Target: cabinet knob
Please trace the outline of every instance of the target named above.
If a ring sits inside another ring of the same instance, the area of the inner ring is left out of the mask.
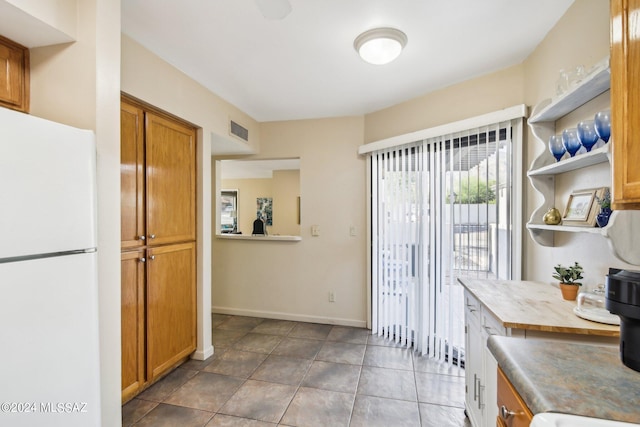
[[[143,257],[138,260],[142,263],[145,263],[146,262],[146,258]]]
[[[156,235],[155,237],[155,234],[151,234],[149,237],[151,238],[149,239],[155,239]]]
[[[154,260],[155,259],[155,255],[151,255],[149,258],[151,259],[149,260]]]
[[[504,405],[503,404],[500,408],[500,417],[505,420],[513,416],[516,416],[520,413],[512,411],[511,411]]]
[[[142,241],[146,240],[146,236],[142,235],[138,237],[140,241],[141,239]]]

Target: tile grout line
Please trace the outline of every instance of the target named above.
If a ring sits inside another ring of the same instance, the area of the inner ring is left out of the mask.
[[[341,327],[338,325],[329,325],[331,327],[323,339],[312,338],[301,336],[291,336],[297,325],[306,324],[306,322],[292,322],[296,324],[284,334],[285,335],[255,331],[266,319],[260,319],[262,320],[251,329],[241,329],[244,333],[241,337],[236,339],[229,343],[229,347],[221,348],[222,352],[220,354],[230,350],[251,352],[256,353],[255,351],[236,349],[234,346],[244,337],[251,333],[266,336],[276,336],[280,337],[279,342],[267,353],[258,353],[266,355],[265,359],[249,372],[246,378],[234,377],[243,380],[237,390],[220,405],[220,408],[224,407],[240,388],[246,384],[260,367],[272,356],[284,357],[294,359],[307,360],[309,363],[300,379],[295,386],[292,396],[282,414],[277,422],[282,423],[285,415],[290,408],[308,376],[311,369],[316,362],[331,363],[344,365],[357,366],[358,370],[357,382],[353,393],[349,393],[352,397],[348,419],[350,425],[353,421],[356,401],[358,397],[358,391],[362,382],[366,356],[370,349],[381,348],[395,348],[395,347],[377,343],[371,343],[369,339],[373,336],[372,332],[368,334],[364,344],[364,353],[359,364],[335,362],[317,359],[324,345],[331,342],[350,344],[359,344],[348,340],[354,336],[348,335],[341,335],[336,339],[328,340],[336,327]],[[319,348],[311,358],[298,357],[285,354],[274,354],[275,350],[286,338],[319,341],[321,344]],[[421,424],[423,422],[418,395],[418,373],[416,370],[416,361],[414,352],[409,352],[415,390],[415,401],[418,406],[418,415]],[[184,384],[174,389],[160,402],[156,401],[141,399],[141,400],[155,404],[154,408],[144,414],[134,422],[136,426],[143,419],[160,404],[182,407],[181,405],[176,405],[165,402],[181,388]],[[209,372],[204,370],[209,364],[215,362],[213,360],[206,365],[191,370],[196,371],[195,375],[187,380],[185,384],[203,372]],[[212,415],[205,424],[210,422],[219,412],[196,408],[191,408],[187,406],[186,408],[195,409],[201,411],[207,412]],[[217,324],[218,326],[212,329],[212,333],[221,326],[233,318],[232,316],[224,321]],[[459,375],[449,375],[445,373],[437,372],[432,372],[438,376],[452,376],[459,377]],[[335,390],[326,389],[314,387],[309,387],[318,390],[335,392]],[[273,381],[255,379],[254,381],[259,381],[268,383]],[[235,329],[220,329],[229,331]],[[233,377],[232,375],[225,375],[223,376]],[[406,371],[403,368],[398,370]],[[436,405],[439,406],[449,406],[447,405]]]

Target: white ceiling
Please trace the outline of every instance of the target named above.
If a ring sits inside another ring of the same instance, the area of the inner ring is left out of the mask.
[[[530,54],[573,2],[568,0],[290,0],[292,12],[282,20],[269,20],[262,15],[254,0],[124,0],[122,4],[122,26],[123,32],[259,122],[356,115],[370,113],[456,83],[520,63]],[[376,66],[361,61],[353,47],[353,41],[361,32],[379,26],[398,28],[408,35],[408,43],[400,58],[388,65]]]

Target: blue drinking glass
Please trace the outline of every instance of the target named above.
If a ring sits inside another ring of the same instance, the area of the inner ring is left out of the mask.
[[[594,117],[595,129],[598,135],[605,143],[608,142],[611,134],[611,113],[610,109],[598,112]]]
[[[595,120],[586,120],[578,123],[577,128],[577,132],[580,142],[585,148],[587,152],[590,152],[593,147],[599,139],[599,135],[596,133],[595,124]]]
[[[560,161],[563,156],[566,152],[566,149],[563,144],[561,135],[552,135],[549,139],[549,149],[551,153],[556,159],[556,161]]]
[[[563,130],[562,135],[562,141],[564,146],[572,158],[582,146],[578,137],[576,128],[571,128]]]

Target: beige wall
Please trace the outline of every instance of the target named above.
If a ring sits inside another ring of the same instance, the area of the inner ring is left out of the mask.
[[[525,75],[525,102],[531,106],[555,95],[558,71],[563,68],[568,69],[581,64],[588,68],[609,55],[609,2],[600,0],[577,0],[562,19],[524,63]],[[524,274],[527,279],[552,282],[551,273],[553,266],[559,263],[567,264],[578,260],[585,268],[585,284],[590,287],[603,283],[609,267],[638,269],[622,262],[613,256],[606,240],[599,235],[570,233],[555,233],[555,247],[543,247],[536,244],[526,234],[525,245]],[[562,211],[571,189],[589,188],[598,176],[607,178],[608,173],[605,164],[590,170],[588,175],[572,173],[557,177],[556,206]],[[592,117],[594,113],[608,104],[609,98],[607,93],[555,124],[558,130],[578,122],[582,119]],[[546,148],[544,144],[538,141],[529,133],[527,150],[528,160],[527,165]],[[525,211],[528,216],[542,202],[542,198],[531,189],[527,194]]]
[[[251,235],[253,227],[253,222],[256,218],[256,197],[273,197],[272,186],[273,188],[273,180],[270,178],[255,178],[253,179],[225,179],[221,181],[221,189],[238,190],[238,230],[245,235]]]
[[[222,179],[221,184],[221,189],[238,190],[239,197],[238,204],[238,230],[245,235],[251,235],[253,227],[253,223],[256,218],[256,199],[262,197],[271,197],[273,201],[273,226],[266,227],[269,235],[300,235],[300,228],[298,221],[298,212],[297,199],[300,193],[300,173],[296,170],[274,170],[272,178],[232,179]]]
[[[120,3],[107,0],[77,0],[77,41],[73,43],[31,49],[31,111],[33,115],[77,127],[94,130],[96,134],[98,161],[97,167],[98,189],[98,245],[99,319],[100,323],[102,424],[106,426],[115,426],[121,423],[120,344],[120,157],[119,129]],[[51,9],[40,2],[23,2],[38,17],[50,17]],[[63,1],[58,5],[67,7],[71,2]],[[55,26],[54,20],[48,23]]]
[[[25,37],[28,40],[39,40],[43,41],[49,37],[54,37],[56,41],[63,41],[79,40],[78,35],[78,29],[79,21],[78,6],[83,4],[81,0],[0,0],[1,2],[10,4],[38,22],[30,22],[33,26],[30,30],[37,28],[41,30],[41,34],[31,34]],[[27,47],[51,45],[50,39],[44,44],[33,44],[23,43]],[[118,19],[118,29],[120,28]],[[10,27],[13,23],[8,23]],[[43,27],[48,30],[43,31]]]
[[[319,130],[329,132],[336,121],[325,120],[261,124],[261,157],[289,157],[315,152],[322,157],[301,156],[302,242],[282,245],[253,242],[214,240],[213,310],[248,314],[299,317],[317,316],[321,319],[366,319],[366,310],[358,301],[366,301],[366,284],[349,286],[353,313],[348,310],[339,312],[326,302],[326,294],[333,286],[321,271],[340,273],[332,265],[344,266],[344,273],[360,278],[357,274],[365,274],[363,267],[351,268],[358,262],[366,263],[366,247],[363,240],[351,253],[340,251],[350,222],[357,226],[359,240],[364,236],[365,184],[362,175],[354,174],[355,181],[335,179],[340,170],[326,168],[330,158],[341,158],[336,150],[346,147],[328,145],[314,134]],[[525,62],[521,64],[424,95],[407,102],[362,117],[363,128],[352,128],[352,134],[362,133],[361,143],[355,138],[347,144],[355,148],[360,144],[452,122],[523,103],[532,106],[554,95],[558,69],[583,64],[590,67],[608,54],[608,3],[600,0],[578,0]],[[597,235],[557,234],[555,248],[541,247],[532,241],[527,231],[523,229],[523,277],[527,279],[551,282],[550,274],[555,263],[578,261],[585,265],[588,287],[601,283],[608,266],[626,266],[612,256],[605,239]],[[534,139],[526,127],[525,136],[525,166],[546,147]],[[525,179],[525,199],[523,225],[541,200]],[[564,203],[564,195],[584,179],[570,174],[559,178],[558,205]],[[564,121],[574,121],[580,115],[587,115],[606,104],[608,95],[604,95]],[[335,230],[334,252],[325,244],[327,224],[334,228],[328,217],[337,218],[343,225]],[[309,237],[310,224],[320,224],[320,238]],[[353,161],[353,167],[364,170],[363,158]],[[328,200],[333,194],[341,199],[339,205]],[[335,278],[349,284],[347,276],[336,274]],[[256,266],[252,269],[241,269],[245,262]],[[355,219],[344,221],[340,217],[345,213]],[[593,176],[608,173],[597,168]],[[321,259],[315,249],[326,251]],[[337,213],[327,205],[340,207]]]
[[[517,65],[500,71],[436,91],[409,101],[365,116],[365,142],[367,143],[464,119],[499,110],[523,103],[523,96],[524,90],[523,83],[524,71],[522,65]]]
[[[273,179],[274,183],[273,188],[273,198],[274,220],[273,227],[268,231],[273,235],[300,235],[300,226],[298,222],[298,198],[300,195],[300,174],[299,170],[282,170],[280,171],[274,171]]]
[[[229,137],[229,120],[231,119],[241,124],[248,129],[250,138],[249,147],[256,152],[259,148],[259,136],[258,123],[250,117],[238,109],[193,80],[127,36],[122,34],[122,91],[203,128],[203,138],[206,144],[210,145],[212,139],[216,136],[232,140],[236,137]]]
[[[561,68],[567,69],[582,64],[588,68],[609,55],[609,2],[598,0],[577,0],[535,50],[522,64],[485,76],[452,86],[366,116],[365,121],[365,141],[369,142],[388,137],[455,121],[521,103],[532,106],[555,95],[558,73]],[[558,263],[571,263],[578,260],[585,268],[586,284],[589,288],[603,282],[609,266],[633,268],[616,259],[612,254],[605,239],[594,234],[556,233],[555,247],[543,247],[536,244],[524,229],[523,240],[524,244],[523,275],[525,279],[551,282],[552,267]],[[566,174],[557,178],[556,204],[561,211],[571,189],[586,188],[601,179],[607,179],[608,170],[604,164],[591,170],[587,177],[578,173]],[[557,123],[557,127],[561,129],[591,115],[609,103],[608,92]],[[547,147],[536,140],[526,127],[524,168]],[[525,177],[525,224],[534,209],[542,202],[542,198],[533,190]]]
[[[258,123],[236,108],[191,79],[187,76],[128,37],[123,34],[122,44],[121,91],[192,123],[199,128],[198,137],[197,170],[198,179],[197,188],[197,231],[198,241],[197,260],[198,294],[197,298],[198,322],[197,348],[194,357],[200,359],[208,357],[212,353],[211,340],[211,282],[212,267],[211,258],[212,208],[215,198],[212,199],[211,170],[212,140],[218,136],[227,137],[229,118],[233,119],[248,127],[252,136],[257,134]],[[259,134],[251,140],[252,149],[257,149],[259,142]]]
[[[293,242],[213,240],[213,309],[219,312],[362,326],[366,324],[366,246],[365,159],[357,155],[357,147],[363,143],[363,117],[261,123],[261,154],[250,158],[300,158],[301,234],[303,241]],[[320,236],[312,237],[310,231],[311,225],[319,225]],[[330,291],[336,292],[336,302],[330,303],[327,298]],[[349,236],[352,225],[356,231],[356,236]]]

